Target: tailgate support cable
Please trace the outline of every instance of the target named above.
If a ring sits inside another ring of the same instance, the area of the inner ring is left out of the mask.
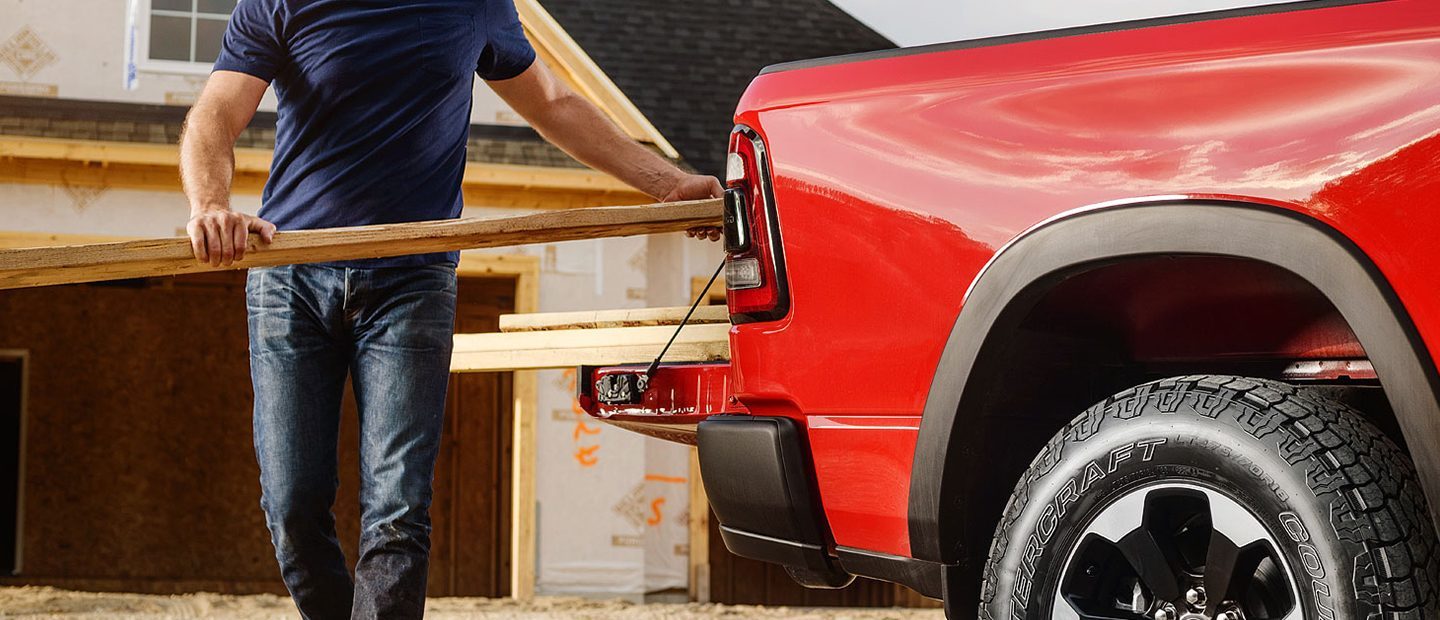
[[[709,290],[725,267],[725,262],[723,258],[720,264],[705,286],[694,301],[686,314],[662,350],[646,370],[643,375],[643,381],[639,387],[641,392],[647,389],[649,380],[657,370],[663,357],[702,301],[706,296]]]

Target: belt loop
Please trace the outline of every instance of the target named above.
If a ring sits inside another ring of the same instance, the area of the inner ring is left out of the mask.
[[[344,291],[342,305],[342,309],[348,312],[353,291],[351,281],[352,269],[348,267],[342,267]]]

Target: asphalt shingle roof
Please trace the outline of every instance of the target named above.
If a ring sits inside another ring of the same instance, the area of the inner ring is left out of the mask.
[[[684,160],[702,172],[721,176],[735,106],[744,89],[763,67],[780,62],[892,48],[896,45],[826,0],[721,0],[706,2],[667,0],[540,0],[544,7],[676,148]]]

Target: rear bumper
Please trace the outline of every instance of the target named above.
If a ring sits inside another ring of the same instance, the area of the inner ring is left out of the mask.
[[[697,363],[661,365],[642,391],[630,390],[623,399],[608,390],[603,403],[596,384],[607,376],[643,374],[645,366],[581,367],[577,399],[589,415],[625,429],[667,440],[698,445],[701,476],[725,546],[736,555],[804,570],[804,575],[791,574],[812,587],[839,587],[849,582],[852,574],[902,583],[934,599],[941,596],[942,567],[938,564],[857,549],[837,548],[823,512],[805,429],[796,419],[780,416],[753,416],[732,399],[729,363]]]
[[[859,549],[836,547],[820,502],[805,435],[799,423],[788,417],[743,416],[714,416],[698,425],[699,458],[703,483],[727,548],[736,555],[808,570],[812,587],[838,587],[848,583],[852,574],[903,584],[930,598],[941,599],[949,582],[957,579],[970,583],[963,571],[949,571],[941,564]]]
[[[843,575],[828,550],[832,543],[819,502],[802,429],[793,419],[782,417],[716,416],[698,424],[699,458],[704,485],[726,546],[737,555],[826,574]]]
[[[727,548],[741,556],[824,573],[839,571],[828,550],[832,542],[822,513],[803,428],[789,417],[749,417],[742,406],[732,401],[730,365],[726,363],[662,364],[641,391],[628,390],[623,398],[601,386],[606,376],[643,374],[644,365],[580,368],[577,398],[583,409],[592,416],[634,432],[698,446],[702,478]]]

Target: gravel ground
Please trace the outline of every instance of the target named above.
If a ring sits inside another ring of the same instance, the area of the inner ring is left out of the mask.
[[[943,620],[943,613],[937,610],[754,607],[701,604],[668,605],[664,604],[642,605],[619,601],[542,597],[527,603],[505,599],[451,598],[432,599],[427,606],[427,618],[449,620],[465,618],[532,620],[574,619],[581,620],[690,620],[721,618],[731,619],[850,620]],[[269,595],[237,596],[204,593],[176,596],[73,592],[45,587],[0,588],[0,619],[59,619],[100,618],[123,620],[153,620],[179,618],[214,618],[223,620],[278,619],[290,620],[298,617],[289,599]]]

